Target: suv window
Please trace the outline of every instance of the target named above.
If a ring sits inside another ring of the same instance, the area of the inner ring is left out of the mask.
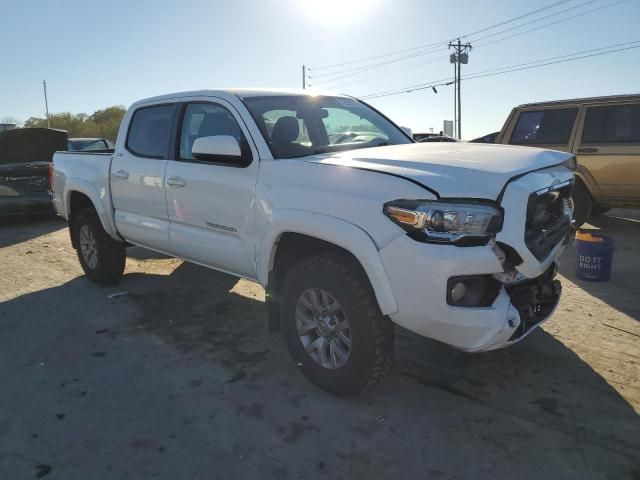
[[[533,145],[537,144],[566,145],[569,139],[577,113],[577,108],[569,109],[552,109],[522,112],[519,117],[510,141],[511,144]]]
[[[135,111],[131,120],[126,143],[126,148],[132,153],[138,156],[163,159],[161,158],[166,158],[170,139],[170,134],[172,118],[174,110],[174,104],[166,104],[162,105],[141,108]]]
[[[245,145],[244,136],[237,122],[232,115],[226,108],[216,104],[208,103],[192,103],[186,106],[184,114],[180,138],[180,159],[187,160],[194,160],[192,153],[193,144],[196,139],[209,136],[228,135],[235,137],[241,146]]]
[[[634,105],[623,105],[617,106],[595,107],[588,108],[586,114],[582,138],[582,143],[591,143],[595,144],[612,143],[640,143],[640,104]]]

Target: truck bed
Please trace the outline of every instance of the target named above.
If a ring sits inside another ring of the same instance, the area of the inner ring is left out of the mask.
[[[110,185],[110,172],[112,156],[112,152],[55,152],[53,159],[53,203],[56,211],[67,220],[70,202],[70,192],[74,191],[85,195],[92,200],[104,224],[113,227],[113,233],[116,229],[113,224],[111,192]]]

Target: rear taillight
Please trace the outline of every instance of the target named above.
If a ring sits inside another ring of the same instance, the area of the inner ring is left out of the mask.
[[[51,161],[49,167],[49,179],[50,189],[53,194],[54,188],[54,165],[53,161]]]

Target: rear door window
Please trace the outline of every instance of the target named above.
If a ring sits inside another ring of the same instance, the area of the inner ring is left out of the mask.
[[[576,117],[578,108],[571,108],[569,109],[549,109],[534,111],[526,111],[521,113],[511,137],[510,143],[522,145],[564,145],[568,144],[571,133]]]
[[[582,144],[591,144],[640,143],[640,104],[634,105],[626,105],[595,107],[587,108],[582,137]]]
[[[130,123],[126,144],[126,148],[132,153],[137,156],[162,159],[166,158],[170,141],[170,136],[173,114],[175,109],[173,104],[164,104],[160,105],[140,108],[134,113]]]

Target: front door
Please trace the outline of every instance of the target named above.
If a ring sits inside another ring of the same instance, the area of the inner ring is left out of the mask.
[[[584,166],[594,178],[605,202],[609,201],[616,204],[640,205],[640,102],[610,105],[588,106],[585,111],[581,135],[578,138],[574,148],[579,164]]]
[[[166,187],[167,205],[170,222],[170,243],[172,253],[189,260],[244,277],[256,278],[254,241],[254,214],[253,209],[258,168],[258,155],[238,115],[232,106],[221,99],[209,100],[195,101],[183,104],[175,158],[168,161],[166,175]],[[191,151],[194,142],[197,138],[218,135],[230,135],[235,137],[241,145],[246,162],[241,165],[209,162],[195,159]]]
[[[135,111],[130,120],[130,125],[124,145],[119,145],[113,157],[111,169],[111,188],[117,229],[125,239],[133,243],[166,252],[169,248],[169,223],[166,203],[164,179],[173,118],[176,107],[173,103],[141,107]]]

